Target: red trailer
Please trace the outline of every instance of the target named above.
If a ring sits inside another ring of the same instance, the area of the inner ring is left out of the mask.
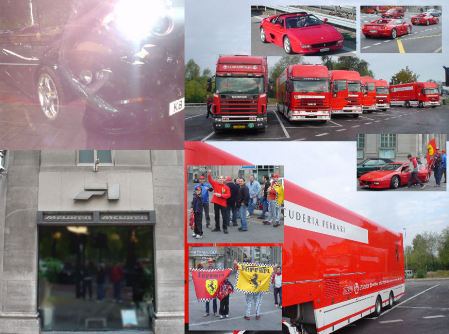
[[[392,306],[405,292],[403,241],[402,234],[391,231],[380,225],[285,180],[285,222],[283,256],[283,317],[290,319],[289,324],[298,328],[303,333],[330,333],[372,313],[380,314],[383,307]]]
[[[267,61],[266,57],[260,57],[241,55],[233,56],[220,56],[217,62],[215,80],[215,90],[213,94],[212,116],[213,122],[213,127],[215,131],[231,129],[254,129],[265,130],[267,123],[267,106],[268,72]],[[212,87],[210,79],[208,85],[209,92]]]
[[[360,75],[357,71],[338,70],[329,71],[332,98],[331,99],[331,115],[336,114],[348,114],[357,117],[362,113],[362,102],[363,97],[361,87],[361,82]]]
[[[414,106],[421,107],[435,107],[440,105],[440,96],[437,84],[433,82],[412,82],[414,83],[409,83],[390,86],[390,104],[393,106],[404,106],[408,108]]]
[[[276,80],[277,110],[285,116],[289,121],[306,120],[304,121],[315,120],[325,122],[330,119],[330,99],[329,76],[327,67],[322,65],[289,65],[284,71]]]
[[[375,81],[376,91],[376,110],[380,110],[385,111],[390,108],[390,99],[389,86],[386,80],[377,80]]]
[[[363,110],[365,111],[371,112],[376,110],[376,91],[375,82],[377,81],[370,77],[361,77],[361,80],[363,92]]]

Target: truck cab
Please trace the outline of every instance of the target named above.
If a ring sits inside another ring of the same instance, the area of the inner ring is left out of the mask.
[[[237,129],[256,129],[264,131],[267,125],[267,99],[268,79],[267,62],[266,57],[255,57],[243,55],[236,55],[234,56],[220,56],[217,63],[215,79],[215,90],[213,91],[212,118],[214,131]],[[210,80],[207,89],[211,91],[212,85]]]
[[[331,115],[338,114],[353,115],[353,117],[358,117],[362,112],[362,102],[363,96],[360,75],[357,71],[338,70],[329,71],[332,98],[331,99]]]
[[[376,110],[380,110],[385,111],[390,108],[390,101],[389,86],[386,80],[375,80],[376,92]]]
[[[296,121],[305,120],[303,121],[315,120],[325,122],[330,119],[330,93],[329,76],[327,67],[322,65],[289,65],[279,77],[276,81],[277,110],[285,116],[290,121]]]
[[[377,81],[370,77],[361,77],[361,81],[363,90],[363,110],[365,111],[371,112],[376,110],[376,92],[375,81]]]

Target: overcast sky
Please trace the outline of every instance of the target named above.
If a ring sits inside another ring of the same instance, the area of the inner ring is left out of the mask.
[[[251,50],[250,8],[251,4],[260,5],[273,3],[291,5],[296,1],[278,0],[274,1],[236,0],[219,1],[215,0],[186,0],[186,14],[185,18],[186,40],[185,48],[186,62],[190,59],[194,59],[196,63],[200,65],[201,69],[208,68],[214,73],[214,68],[219,54],[249,54]],[[443,37],[443,54],[366,54],[361,57],[369,62],[376,79],[383,79],[388,80],[396,73],[407,65],[413,71],[419,74],[419,81],[425,81],[431,79],[444,81],[443,65],[449,66],[449,58],[447,50],[449,46],[449,34],[445,33]],[[377,5],[387,5],[402,4],[402,2],[376,0]],[[307,57],[309,63],[321,63],[320,57]],[[406,5],[422,5],[423,1],[409,0]],[[449,6],[443,6],[443,17],[449,17]],[[268,57],[270,67],[281,57]],[[313,4],[328,4],[328,1],[314,0]],[[443,19],[443,31],[447,31],[447,22]],[[360,2],[345,1],[345,4],[360,4]],[[441,0],[432,2],[432,5],[442,4]]]
[[[265,165],[272,164],[284,165],[286,179],[382,225],[394,231],[401,232],[406,228],[405,244],[410,244],[416,234],[424,232],[439,232],[449,225],[449,197],[447,192],[411,191],[404,192],[398,191],[356,191],[356,142],[220,142],[207,142],[221,149],[255,164]]]

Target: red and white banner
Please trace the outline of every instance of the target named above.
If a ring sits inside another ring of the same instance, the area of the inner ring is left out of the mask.
[[[191,272],[194,285],[195,289],[196,296],[199,301],[205,301],[210,300],[216,298],[219,288],[225,279],[228,277],[232,270],[230,269],[222,269],[224,270],[212,269],[208,270],[204,269],[192,269]]]

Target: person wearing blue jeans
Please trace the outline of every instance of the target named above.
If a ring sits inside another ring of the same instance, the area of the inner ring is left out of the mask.
[[[265,219],[265,215],[268,210],[268,204],[267,195],[267,191],[270,186],[269,178],[268,175],[264,175],[263,177],[264,183],[264,193],[262,197],[261,196],[261,201],[263,206],[263,210],[262,211],[261,216],[258,217],[258,219]]]
[[[444,176],[444,183],[446,183],[447,164],[446,159],[447,159],[445,150],[442,150],[442,159],[443,163],[442,170],[442,176]]]
[[[249,215],[252,215],[256,204],[258,195],[261,189],[261,187],[258,181],[257,182],[252,174],[249,181],[246,185],[249,191],[250,200],[248,204],[248,211]]]
[[[259,292],[255,293],[247,293],[246,296],[246,304],[245,317],[243,317],[247,320],[250,320],[251,310],[251,306],[252,302],[254,303],[255,315],[257,321],[260,317],[260,307],[262,302],[263,292]]]
[[[248,229],[246,217],[246,212],[248,205],[249,200],[250,200],[248,187],[245,185],[245,181],[242,177],[238,181],[239,185],[239,189],[236,198],[236,206],[238,210],[240,219],[241,219],[241,226],[238,231],[248,231]]]
[[[207,262],[207,269],[212,269],[215,267],[215,263],[214,259],[210,258],[209,258]],[[213,300],[213,311],[215,316],[218,317],[218,314],[217,301],[215,297]],[[206,301],[205,311],[204,317],[205,317],[209,316],[210,308],[210,301]]]
[[[232,179],[231,177],[227,177],[225,182],[228,187],[229,187],[231,195],[227,200],[226,213],[226,223],[229,227],[230,226],[231,218],[231,212],[232,214],[232,218],[233,226],[238,226],[237,221],[237,214],[236,203],[235,203],[237,195],[239,189],[239,185],[235,184]]]
[[[435,153],[433,158],[434,174],[435,179],[436,183],[435,187],[440,187],[441,177],[442,177],[443,161],[442,155],[441,155],[438,146],[436,149],[436,153]]]

